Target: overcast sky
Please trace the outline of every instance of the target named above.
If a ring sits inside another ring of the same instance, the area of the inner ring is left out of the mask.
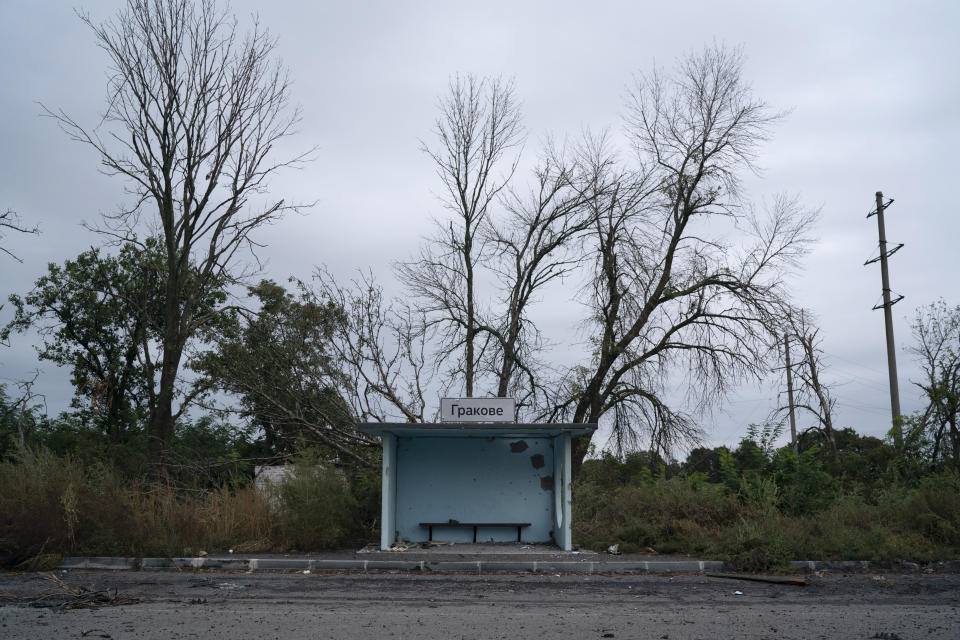
[[[321,262],[339,276],[370,267],[391,290],[390,262],[411,255],[441,209],[435,195],[440,188],[429,160],[419,150],[420,140],[430,141],[437,100],[453,73],[466,72],[515,78],[533,154],[545,135],[576,137],[584,128],[619,130],[624,88],[635,73],[673,64],[678,57],[715,42],[744,47],[745,73],[757,96],[790,113],[761,152],[762,177],[747,180],[751,196],[758,201],[780,192],[797,193],[808,206],[822,207],[817,246],[792,284],[798,300],[820,317],[828,377],[839,401],[836,424],[881,437],[890,427],[883,312],[870,310],[881,299],[879,265],[862,266],[877,253],[876,218],[867,219],[877,189],[896,199],[886,221],[888,240],[906,245],[891,261],[891,287],[906,298],[893,308],[903,411],[919,409],[918,370],[905,350],[910,342],[909,320],[917,308],[940,297],[960,305],[956,244],[960,229],[955,190],[960,142],[960,2],[484,2],[276,2],[235,2],[233,8],[244,24],[256,10],[262,24],[279,37],[279,54],[290,69],[303,119],[288,151],[319,146],[316,162],[273,179],[270,192],[289,201],[318,201],[309,214],[288,218],[262,233],[270,278],[305,277]],[[123,201],[123,182],[99,174],[94,152],[71,141],[41,112],[38,102],[67,112],[81,123],[94,125],[105,103],[106,59],[68,2],[48,0],[0,0],[0,208],[13,210],[43,231],[39,237],[8,236],[4,243],[24,259],[22,265],[0,254],[0,296],[27,291],[49,262],[61,262],[103,241],[81,227]],[[764,385],[747,385],[704,425],[711,443],[736,443],[749,423],[762,421],[776,401],[776,378]],[[11,382],[38,368],[51,411],[65,407],[71,393],[66,373],[37,360],[27,340],[0,348],[0,382]],[[578,311],[572,301],[560,299],[546,329],[555,336],[571,335]],[[77,5],[98,21],[111,17],[124,3],[104,0]],[[9,321],[10,305],[0,311],[0,324]]]

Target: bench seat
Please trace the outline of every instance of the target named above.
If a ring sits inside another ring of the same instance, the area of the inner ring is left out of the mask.
[[[481,522],[461,522],[454,520],[450,520],[445,522],[420,522],[419,526],[428,528],[428,540],[433,542],[433,527],[446,527],[473,528],[473,542],[477,543],[477,529],[481,527],[490,528],[517,528],[517,541],[521,542],[522,529],[531,526],[530,522],[525,523]]]

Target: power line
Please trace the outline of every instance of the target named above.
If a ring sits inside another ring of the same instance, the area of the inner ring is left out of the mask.
[[[834,370],[833,380],[833,384],[837,386],[848,386],[852,385],[859,386],[877,391],[887,391],[887,387],[880,383],[866,380],[852,373],[848,372],[846,377],[841,377],[844,373],[844,369]]]
[[[884,408],[873,405],[864,405],[847,401],[842,401],[844,402],[837,401],[837,406],[843,408],[872,413],[879,415],[883,415],[887,413],[886,409]]]
[[[872,367],[839,355],[835,353],[831,353],[831,358],[840,360],[845,362],[850,365],[857,367],[865,371],[868,371],[875,374],[877,370],[876,367]]]

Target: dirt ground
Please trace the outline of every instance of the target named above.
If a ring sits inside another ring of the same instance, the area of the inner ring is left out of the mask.
[[[371,573],[102,572],[56,572],[63,585],[58,585],[43,574],[0,574],[0,638],[230,638],[509,638],[650,638],[664,640],[731,638],[854,638],[890,640],[960,638],[960,574],[831,574],[804,576],[809,584],[803,587],[715,578],[697,574],[669,575],[638,574],[622,575]],[[131,605],[66,608],[80,600],[64,588],[87,594],[109,594]]]

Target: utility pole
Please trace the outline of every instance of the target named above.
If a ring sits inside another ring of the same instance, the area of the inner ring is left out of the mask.
[[[902,445],[902,430],[900,422],[901,415],[897,374],[892,313],[892,306],[904,298],[902,294],[892,301],[887,258],[903,247],[902,242],[888,252],[884,221],[884,209],[894,202],[892,198],[884,204],[882,191],[877,191],[876,196],[876,210],[868,214],[867,218],[877,214],[878,221],[879,243],[880,252],[879,257],[866,261],[865,266],[879,260],[881,267],[883,303],[873,307],[874,311],[883,307],[885,320],[886,336],[893,433],[896,447],[900,449]]]
[[[785,362],[789,409],[789,416],[791,435],[791,445],[795,454],[798,454],[798,444],[796,431],[794,399],[792,379],[792,372],[790,359],[789,338],[789,333],[784,333]]]

